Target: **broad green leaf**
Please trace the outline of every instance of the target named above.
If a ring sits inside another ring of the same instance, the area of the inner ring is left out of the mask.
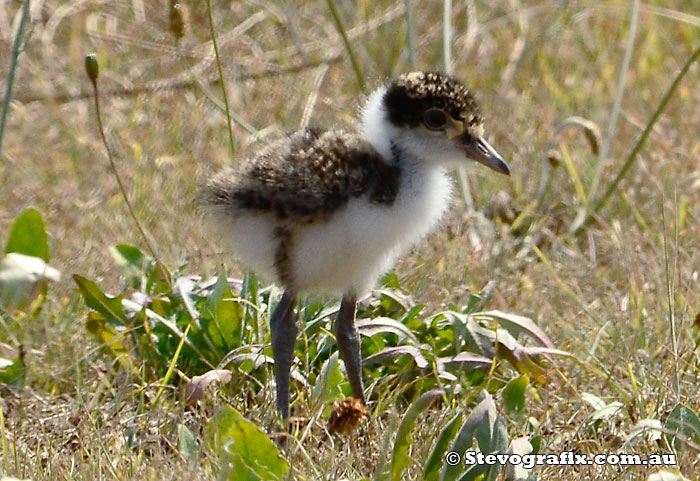
[[[439,470],[445,463],[445,456],[450,442],[454,439],[456,434],[462,423],[462,413],[459,413],[446,425],[440,433],[437,439],[423,470],[423,481],[437,481],[439,478]]]
[[[529,477],[530,473],[533,469],[526,469],[522,463],[517,465],[511,464],[507,464],[506,469],[505,480],[510,481],[526,481]],[[510,444],[507,451],[508,454],[516,454],[522,456],[529,454],[533,452],[533,448],[527,436],[525,436],[514,439]]]
[[[343,398],[343,393],[339,385],[343,382],[343,375],[340,369],[340,364],[338,360],[338,353],[336,350],[323,364],[319,375],[313,388],[312,398],[314,403],[318,403],[325,404],[336,399]]]
[[[123,312],[121,295],[113,297],[108,296],[102,292],[98,286],[93,282],[75,273],[73,277],[87,305],[91,308],[104,316],[111,324],[122,326],[128,324],[128,320]]]
[[[231,349],[239,344],[240,336],[241,320],[243,313],[240,303],[234,301],[225,271],[218,278],[213,290],[204,303],[202,310],[202,314],[212,320],[214,323],[209,323],[208,330],[215,344],[227,349]]]
[[[503,328],[510,332],[514,336],[521,334],[525,334],[543,346],[553,349],[555,346],[547,335],[530,319],[526,317],[508,313],[497,310],[493,310],[474,314],[477,319],[487,319],[498,323]]]
[[[113,246],[109,246],[109,251],[112,257],[126,276],[136,280],[143,276],[147,277],[154,263],[153,259],[134,246],[123,244],[118,244]]]
[[[56,281],[60,279],[60,272],[50,266],[41,258],[12,252],[6,255],[0,262],[0,304],[7,310],[24,310],[32,306],[35,302],[40,303],[43,299],[42,294],[46,293],[46,281]]]
[[[205,438],[210,449],[219,459],[220,468],[218,479],[235,481],[244,480],[277,480],[282,479],[289,467],[287,462],[282,458],[276,446],[261,429],[243,417],[240,413],[230,406],[222,406],[211,419],[205,429]]]
[[[646,418],[638,421],[637,423],[628,434],[626,443],[630,446],[635,446],[638,441],[643,440],[649,443],[655,443],[660,439],[664,428],[662,424],[658,419]]]
[[[152,259],[136,247],[125,244],[118,244],[110,247],[109,248],[110,253],[120,267],[131,267],[140,272]]]
[[[404,470],[409,464],[411,460],[408,456],[408,450],[412,442],[410,435],[414,428],[416,419],[420,413],[426,409],[438,398],[444,394],[442,390],[432,390],[423,394],[415,401],[411,405],[401,421],[398,429],[391,460],[391,481],[398,481],[402,479],[401,475]]]
[[[475,434],[478,427],[483,424],[492,425],[495,421],[497,414],[496,406],[491,395],[486,391],[482,391],[481,395],[482,399],[479,403],[470,413],[458,433],[458,434],[449,450],[462,454],[472,447]],[[445,464],[440,479],[442,481],[454,481],[464,469],[464,465],[460,464],[453,466]]]
[[[501,416],[496,416],[493,424],[483,423],[477,426],[476,435],[479,442],[480,450],[486,454],[499,454],[504,453],[508,444],[507,426],[505,421]],[[493,465],[481,464],[477,464],[470,467],[465,474],[460,477],[458,481],[472,481],[478,479],[482,481],[495,481],[503,470],[503,466],[498,463]]]
[[[591,420],[607,420],[612,419],[622,412],[624,406],[621,402],[615,401],[605,405],[603,408],[594,411],[591,415]]]
[[[537,363],[528,353],[509,332],[499,327],[496,331],[496,342],[495,340],[496,351],[499,356],[505,359],[510,363],[522,374],[526,374],[529,378],[539,382],[544,382],[544,375],[545,371],[544,367]]]
[[[521,413],[525,404],[525,393],[529,380],[526,374],[519,377],[509,382],[507,386],[503,389],[502,394],[505,410],[517,414]]]
[[[475,293],[471,293],[467,305],[462,312],[465,314],[472,314],[481,303],[480,301],[482,300],[480,295]]]
[[[24,362],[24,352],[20,349],[20,354],[12,360],[0,358],[0,382],[11,386],[18,389],[24,386],[24,382],[26,373],[26,366]]]
[[[180,454],[187,460],[191,462],[195,461],[199,447],[195,438],[191,431],[183,424],[178,424],[178,443]]]
[[[590,393],[585,392],[581,394],[581,399],[586,403],[590,405],[594,410],[598,410],[604,408],[607,403],[600,398]]]
[[[248,332],[248,337],[241,339],[241,343],[261,343],[265,340],[260,338],[262,336],[261,331],[258,327],[258,320],[259,310],[252,306],[258,306],[258,291],[259,283],[253,271],[248,268],[244,276],[241,288],[241,297],[251,303],[242,303],[242,313],[241,317],[243,322],[240,332],[245,336]]]
[[[422,304],[418,304],[413,306],[410,310],[403,315],[399,321],[403,325],[409,325],[413,320],[417,318],[418,314],[426,307]]]
[[[249,372],[257,369],[266,364],[274,365],[274,359],[270,356],[264,355],[261,348],[255,348],[252,346],[242,346],[229,352],[220,362],[221,367],[229,364],[233,364],[244,371]],[[254,352],[247,352],[252,350]]]
[[[438,363],[438,367],[441,372],[444,369],[450,371],[455,371],[460,370],[468,372],[478,370],[488,370],[492,365],[493,361],[485,357],[467,352],[459,352],[456,356],[448,357],[441,357],[437,359]]]
[[[542,443],[543,439],[544,438],[540,435],[536,435],[538,436],[534,436],[529,440],[531,445],[533,449],[533,454],[538,454],[543,445]]]
[[[386,461],[392,435],[395,431],[398,416],[398,414],[395,410],[389,417],[387,425],[381,438],[381,441],[378,460],[372,481],[386,481],[391,473],[391,463]]]
[[[472,316],[456,315],[453,317],[460,322],[455,322],[455,332],[466,344],[470,351],[484,356],[488,358],[494,358],[496,354],[494,346],[496,335],[493,330],[485,328],[475,321]]]
[[[37,257],[48,263],[50,256],[46,231],[44,223],[41,215],[36,209],[31,208],[25,210],[16,217],[11,227],[4,253],[18,253],[28,256]]]
[[[482,452],[489,453],[503,453],[507,449],[509,442],[507,431],[507,426],[504,419],[500,416],[496,414],[495,418],[489,416],[486,422],[481,423],[476,429],[475,436],[479,443],[479,447]]]
[[[677,469],[672,470],[662,470],[652,474],[648,476],[646,481],[691,481],[686,477]]]
[[[410,304],[412,303],[409,297],[403,292],[397,289],[391,288],[380,288],[373,291],[373,295],[375,298],[380,300],[380,315],[391,315],[397,312],[406,312]]]
[[[397,274],[392,270],[384,275],[379,283],[383,286],[394,289],[401,289],[399,280]]]
[[[127,299],[122,299],[122,306],[128,311],[135,313],[139,313],[143,312],[144,317],[152,321],[157,325],[160,325],[178,338],[178,343],[184,336],[184,332],[178,328],[176,323],[164,317],[149,309],[145,308],[139,304]],[[215,367],[209,360],[208,356],[192,342],[188,336],[185,340],[185,345],[192,349],[199,357],[201,361],[208,365],[210,368],[214,369]],[[209,354],[213,354],[210,350]],[[136,316],[135,320],[139,318]]]
[[[367,367],[377,364],[387,364],[402,355],[409,355],[414,361],[418,369],[427,369],[430,365],[429,363],[418,348],[404,345],[395,347],[386,348],[379,352],[366,357],[363,361],[363,365]]]
[[[137,371],[131,358],[130,353],[123,341],[124,334],[117,332],[114,326],[107,322],[104,316],[97,312],[89,312],[86,324],[87,331],[91,333],[107,352],[123,366],[133,372]]]
[[[543,358],[547,359],[553,356],[558,356],[567,357],[572,359],[576,359],[571,353],[558,349],[549,348],[545,347],[533,346],[527,346],[522,348],[523,352],[530,357],[538,360]]]
[[[589,393],[582,393],[581,397],[583,401],[590,405],[595,410],[590,416],[591,420],[608,420],[614,418],[619,413],[620,413],[623,406],[622,403],[616,401],[609,403],[594,395]]]
[[[390,334],[396,334],[399,338],[398,344],[405,344],[407,340],[414,345],[421,344],[412,331],[399,321],[386,317],[379,317],[371,319],[360,319],[356,322],[356,326],[359,332],[363,335],[369,337],[379,333]]]
[[[665,429],[676,434],[666,434],[666,438],[673,442],[674,449],[681,450],[685,448],[684,438],[692,442],[696,443],[700,442],[700,420],[696,412],[682,404],[677,404],[669,415],[665,423]]]

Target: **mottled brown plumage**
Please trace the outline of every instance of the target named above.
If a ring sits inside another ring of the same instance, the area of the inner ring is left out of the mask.
[[[297,222],[322,221],[352,198],[367,194],[371,201],[379,204],[390,205],[396,197],[400,173],[399,167],[386,164],[369,143],[357,134],[338,130],[324,131],[308,129],[295,133],[274,143],[236,169],[227,169],[215,176],[204,189],[204,203],[234,210],[270,213],[280,220],[293,220]]]

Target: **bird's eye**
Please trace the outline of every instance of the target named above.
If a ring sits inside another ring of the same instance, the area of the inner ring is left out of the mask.
[[[424,116],[424,123],[426,127],[432,130],[440,130],[445,128],[447,121],[447,116],[442,110],[433,108],[425,111]]]

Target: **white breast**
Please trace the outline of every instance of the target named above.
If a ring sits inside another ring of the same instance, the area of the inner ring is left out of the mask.
[[[434,167],[426,171],[406,173],[402,178],[397,198],[391,206],[371,203],[367,197],[353,199],[342,209],[336,212],[329,221],[306,226],[297,233],[293,258],[296,281],[302,290],[332,294],[337,294],[350,291],[360,295],[373,286],[379,276],[388,270],[400,254],[430,231],[440,219],[448,204],[451,192],[451,182],[442,168]]]
[[[291,261],[296,287],[299,291],[335,295],[351,292],[360,295],[372,287],[382,273],[390,269],[398,256],[432,229],[440,219],[448,204],[451,192],[450,180],[442,168],[433,167],[421,172],[407,172],[402,177],[397,197],[392,205],[388,206],[372,203],[367,196],[352,199],[342,208],[331,215],[330,219],[309,224],[301,224],[292,229]],[[235,216],[228,212],[216,209],[211,212],[215,218],[213,224],[218,228],[221,238],[228,244],[243,264],[268,280],[278,281],[274,261],[279,242],[274,233],[280,222],[271,215],[238,212]]]

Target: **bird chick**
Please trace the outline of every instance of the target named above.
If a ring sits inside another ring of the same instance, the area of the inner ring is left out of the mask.
[[[453,77],[437,72],[412,72],[401,76],[372,93],[362,111],[362,132],[305,129],[273,143],[239,165],[216,174],[201,191],[202,202],[220,233],[245,265],[282,286],[284,293],[270,320],[272,349],[274,354],[277,406],[283,418],[289,417],[289,383],[297,329],[293,314],[294,299],[301,293],[311,292],[342,296],[341,305],[335,325],[336,340],[354,396],[365,403],[361,371],[360,339],[354,324],[357,297],[367,291],[405,249],[427,234],[437,223],[449,204],[452,184],[445,169],[473,160],[508,176],[510,172],[505,161],[484,138],[483,118],[472,94]]]

